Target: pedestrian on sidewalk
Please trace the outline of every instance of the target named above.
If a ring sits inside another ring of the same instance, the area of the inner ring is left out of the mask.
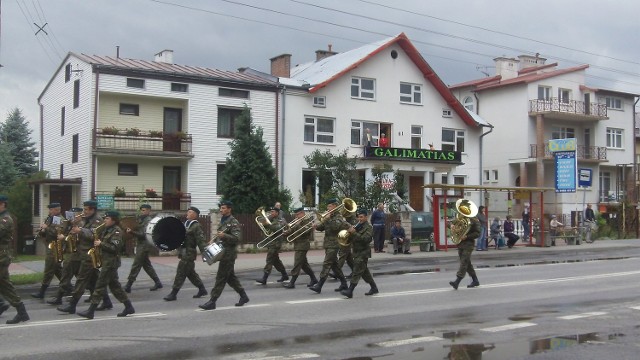
[[[480,234],[477,240],[476,249],[478,251],[487,251],[488,247],[488,240],[487,233],[489,229],[487,215],[485,211],[486,208],[483,206],[479,206],[478,209],[477,219],[478,219],[481,227]]]
[[[148,204],[142,204],[139,209],[140,213],[137,219],[137,226],[133,229],[129,228],[125,229],[127,233],[132,234],[136,242],[135,257],[128,276],[128,281],[123,290],[127,293],[131,293],[131,288],[142,268],[154,282],[154,286],[150,288],[150,291],[155,291],[163,287],[155,270],[149,258],[149,254],[151,250],[151,245],[146,238],[146,227],[152,218],[151,213],[151,206]]]
[[[286,220],[279,217],[280,210],[274,207],[269,209],[269,215],[267,215],[267,219],[260,217],[263,226],[271,232],[265,239],[269,238],[267,246],[266,264],[263,269],[263,278],[254,280],[262,285],[266,285],[268,276],[274,267],[278,271],[281,273],[281,278],[277,282],[281,283],[289,279],[284,265],[279,256],[279,254],[282,250],[283,236],[283,231],[286,224]]]
[[[46,253],[44,265],[44,274],[40,289],[37,293],[31,294],[32,297],[38,299],[44,299],[46,291],[55,275],[60,283],[62,276],[62,263],[63,259],[59,259],[56,253],[58,245],[62,250],[62,245],[58,241],[62,242],[65,239],[63,234],[66,230],[66,225],[67,221],[61,215],[61,204],[57,202],[53,202],[48,205],[49,213],[45,221],[41,224],[37,235],[43,240],[46,246]]]
[[[285,233],[286,236],[297,236],[293,241],[294,247],[294,264],[291,273],[291,280],[283,286],[289,289],[293,289],[301,270],[305,272],[310,277],[311,281],[307,285],[309,288],[317,283],[316,277],[307,259],[307,254],[314,236],[312,224],[313,220],[313,216],[307,216],[303,207],[301,207],[294,210],[295,218],[290,224],[289,228]]]

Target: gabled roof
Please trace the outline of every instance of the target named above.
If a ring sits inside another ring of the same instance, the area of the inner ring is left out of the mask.
[[[292,69],[292,78],[280,78],[280,82],[285,85],[304,87],[309,87],[309,92],[313,93],[327,86],[335,80],[341,77],[387,48],[395,44],[399,45],[423,74],[424,78],[431,83],[446,102],[467,125],[476,127],[480,125],[465,109],[444,83],[437,75],[404,33],[376,42],[342,53],[328,57],[316,62],[304,64]]]

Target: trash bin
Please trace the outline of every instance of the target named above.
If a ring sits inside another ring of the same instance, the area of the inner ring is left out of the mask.
[[[34,237],[32,236],[24,236],[23,239],[23,244],[22,253],[28,255],[35,255],[36,253],[36,242]]]
[[[420,251],[434,251],[435,249],[433,242],[433,214],[429,212],[413,212],[411,215],[411,239],[420,245]]]

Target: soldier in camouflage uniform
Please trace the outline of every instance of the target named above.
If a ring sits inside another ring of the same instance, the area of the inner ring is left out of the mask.
[[[38,293],[31,294],[32,298],[42,299],[44,298],[46,290],[54,276],[61,280],[62,265],[62,259],[56,262],[55,249],[50,249],[49,246],[57,241],[63,241],[66,228],[66,219],[60,215],[61,211],[61,204],[56,202],[48,204],[49,214],[41,226],[38,234],[44,241],[46,245],[46,254],[44,268],[44,275],[40,289]]]
[[[122,230],[118,225],[120,217],[118,211],[107,211],[104,220],[105,227],[100,232],[99,236],[94,241],[95,250],[99,251],[101,259],[101,266],[95,289],[91,297],[91,304],[88,310],[78,313],[78,315],[89,319],[94,319],[94,313],[107,290],[107,285],[118,300],[125,305],[124,310],[116,316],[123,317],[135,313],[133,306],[119,283],[118,270],[121,264],[120,253],[123,245],[122,236]]]
[[[471,257],[475,244],[475,239],[479,237],[481,232],[481,227],[480,222],[477,217],[470,217],[470,229],[462,240],[457,244],[460,263],[459,269],[456,275],[456,280],[448,283],[457,291],[459,284],[466,274],[467,273],[471,276],[472,282],[466,287],[471,288],[479,286],[480,284],[471,261]],[[464,199],[460,199],[460,208],[465,207],[469,209],[472,203],[468,200]]]
[[[290,289],[295,288],[295,283],[299,275],[301,270],[311,277],[311,281],[306,287],[310,287],[318,283],[314,273],[307,260],[307,253],[310,248],[310,242],[313,241],[313,229],[309,225],[312,221],[312,219],[299,220],[305,217],[305,212],[303,206],[294,210],[295,216],[297,223],[292,226],[286,231],[285,236],[292,234],[303,228],[308,227],[308,230],[300,235],[293,241],[294,245],[294,264],[291,271],[292,279],[283,287]]]
[[[349,267],[352,273],[354,269],[354,256],[352,252],[351,246],[343,246],[339,244],[338,262],[338,266],[341,270],[346,262]],[[349,224],[354,225],[358,224],[358,220],[356,216],[352,214],[346,216],[345,219]],[[348,275],[347,278],[348,278],[352,275]]]
[[[150,288],[150,291],[155,291],[163,287],[149,258],[149,253],[151,249],[151,245],[146,239],[146,228],[152,217],[150,214],[151,208],[150,204],[144,204],[140,206],[140,214],[137,219],[137,227],[134,229],[127,228],[126,231],[134,236],[137,242],[135,253],[135,257],[128,277],[128,281],[124,288],[125,292],[130,293],[132,284],[134,283],[142,267],[154,282],[154,286]]]
[[[348,288],[347,282],[342,271],[338,266],[338,259],[337,255],[339,247],[337,236],[340,231],[348,229],[351,225],[335,210],[329,218],[314,227],[317,231],[325,231],[323,246],[325,250],[325,256],[322,269],[318,283],[310,288],[313,292],[320,293],[325,282],[331,269],[338,279],[340,280],[341,284],[335,291],[340,291]],[[338,200],[333,198],[326,201],[327,205],[327,210],[331,211],[338,206]]]
[[[17,309],[17,315],[12,319],[6,321],[6,324],[15,324],[26,321],[30,319],[27,313],[24,305],[10,280],[10,275],[8,269],[12,259],[11,254],[11,247],[13,243],[14,222],[10,214],[7,209],[8,203],[8,197],[4,195],[0,195],[0,294],[9,304]],[[0,302],[0,314],[8,309],[8,305],[4,302]]]
[[[205,235],[197,219],[200,213],[199,209],[195,207],[189,207],[187,213],[187,219],[185,223],[186,231],[185,240],[178,250],[179,261],[171,293],[164,298],[165,301],[175,301],[177,298],[177,294],[187,278],[199,289],[198,293],[192,298],[199,298],[208,294],[201,279],[195,270],[195,261],[197,254],[197,246],[202,254],[206,246]]]
[[[354,267],[349,288],[341,291],[341,294],[349,298],[353,297],[353,291],[361,278],[371,286],[369,291],[364,295],[373,295],[379,292],[376,284],[367,266],[368,260],[371,256],[371,243],[373,240],[373,228],[367,219],[367,211],[360,208],[357,212],[358,223],[355,227],[351,227],[347,230],[349,234],[354,260]]]
[[[224,252],[219,262],[215,285],[211,292],[211,297],[209,301],[199,307],[205,310],[212,310],[216,308],[216,302],[223,290],[227,283],[241,296],[238,302],[234,306],[242,306],[250,301],[247,294],[235,274],[234,268],[237,255],[237,246],[242,237],[240,223],[231,215],[232,205],[231,201],[222,201],[219,206],[221,218],[217,230],[216,239],[224,247]]]
[[[71,294],[71,299],[67,305],[58,307],[57,310],[71,314],[75,313],[77,304],[87,288],[91,291],[95,288],[95,282],[99,273],[98,269],[94,268],[91,258],[87,253],[94,246],[95,234],[96,228],[103,224],[97,212],[97,202],[94,200],[88,200],[83,203],[84,208],[81,222],[73,226],[69,233],[77,236],[77,252],[80,259],[80,265],[74,289]],[[105,300],[105,309],[113,308],[107,294]]]
[[[58,290],[55,296],[51,299],[46,301],[50,305],[62,305],[62,298],[64,294],[69,294],[72,292],[73,288],[71,281],[74,276],[78,276],[82,259],[82,255],[78,252],[77,247],[74,252],[71,249],[69,243],[66,244],[66,252],[65,261],[64,261],[61,273],[62,274]],[[70,238],[77,243],[77,234],[68,234],[67,238]],[[75,213],[80,213],[84,210],[81,208],[72,208],[71,211]],[[76,221],[74,217],[74,221]]]
[[[284,238],[282,234],[282,230],[286,225],[286,219],[278,217],[280,210],[272,206],[269,211],[268,220],[263,222],[265,228],[270,230],[273,234],[280,231],[279,235],[273,235],[271,241],[267,246],[266,264],[263,270],[263,278],[254,280],[262,285],[266,285],[267,279],[273,267],[281,273],[281,278],[276,282],[282,282],[288,280],[289,278],[287,274],[286,269],[279,256]]]

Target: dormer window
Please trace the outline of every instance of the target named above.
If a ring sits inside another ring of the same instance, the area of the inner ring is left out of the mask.
[[[313,98],[313,106],[316,107],[320,107],[325,108],[326,106],[326,97],[324,96],[317,96]]]

